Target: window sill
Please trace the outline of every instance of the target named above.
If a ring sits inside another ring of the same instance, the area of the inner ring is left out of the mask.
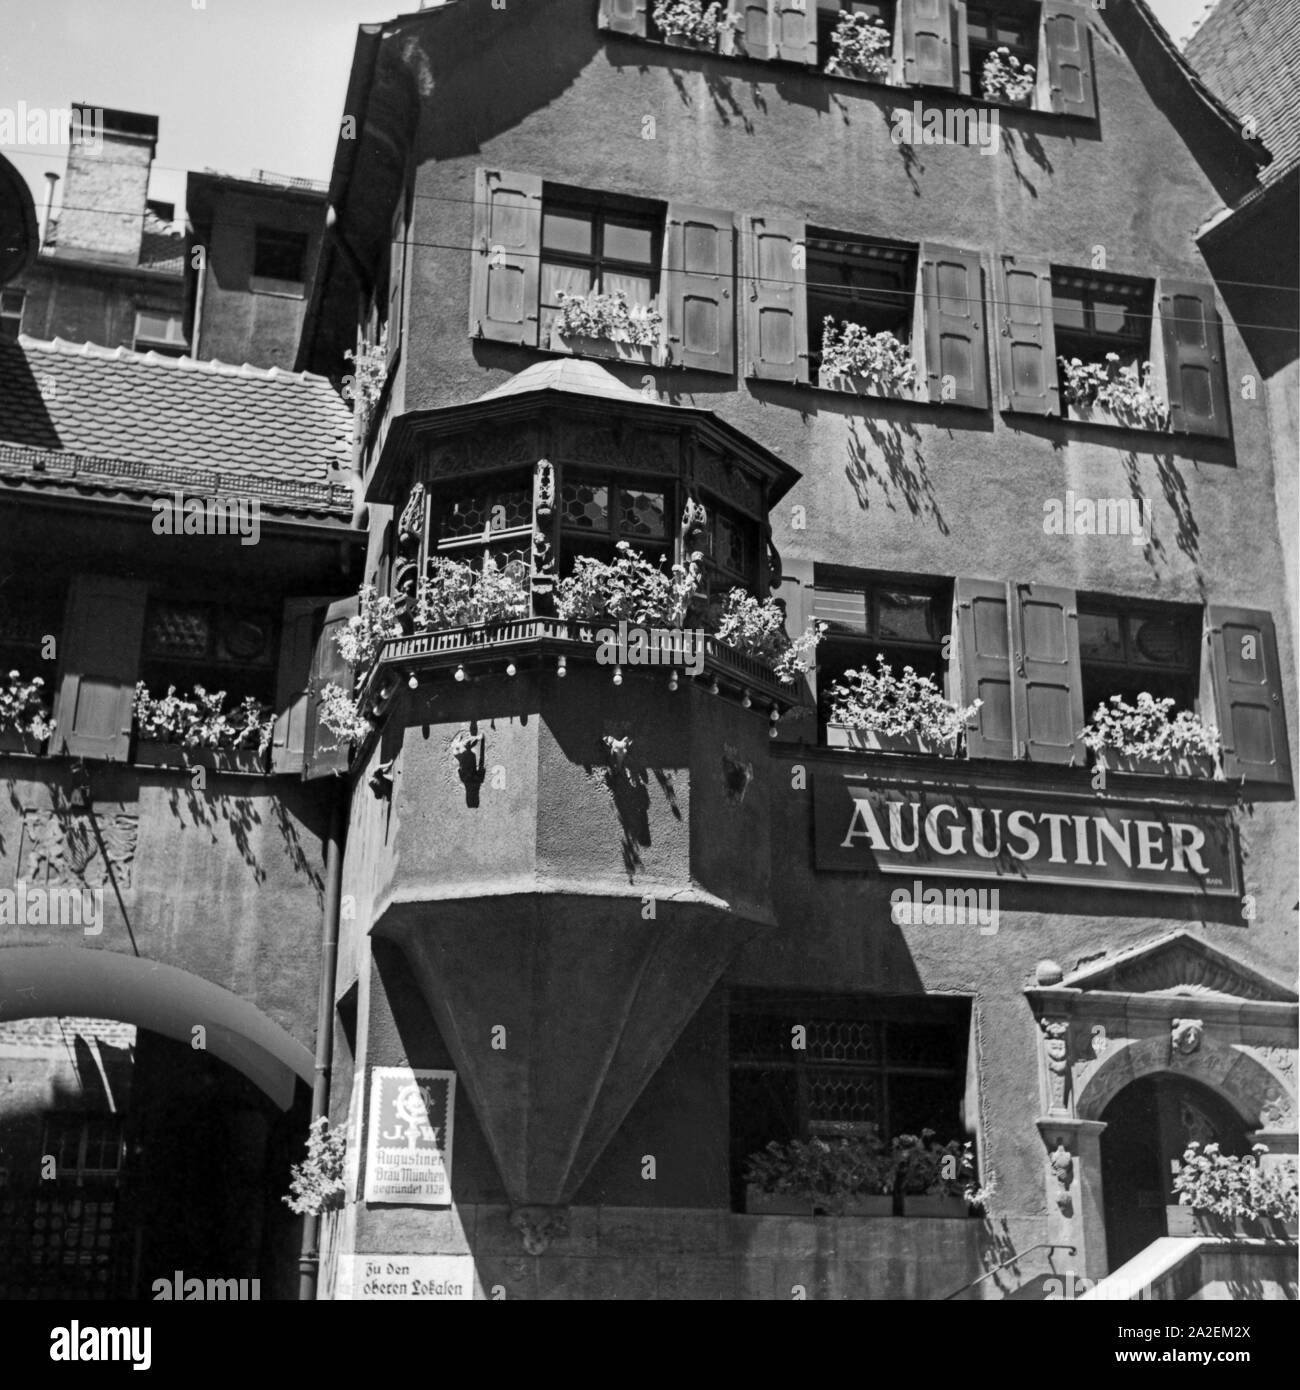
[[[1113,429],[1166,435],[1170,433],[1168,427],[1161,427],[1122,419],[1107,407],[1096,405],[1086,406],[1067,403],[1066,412],[1064,418],[1072,422]]]
[[[251,276],[249,284],[250,292],[256,294],[301,300],[305,297],[305,285],[300,281],[281,280],[267,277]]]
[[[928,396],[922,387],[912,386],[882,390],[870,384],[866,378],[836,373],[819,367],[816,389],[824,390],[864,397],[869,397],[900,402],[917,403],[928,403]]]
[[[662,350],[656,344],[635,344],[630,342],[583,336],[565,336],[553,332],[547,350],[562,355],[601,360],[611,360],[646,366],[657,366],[662,364]]]

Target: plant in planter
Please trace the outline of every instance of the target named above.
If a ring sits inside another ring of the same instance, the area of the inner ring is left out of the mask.
[[[698,587],[698,575],[694,568],[677,563],[666,569],[662,560],[655,566],[627,542],[618,542],[616,559],[609,563],[589,556],[576,557],[573,574],[559,581],[556,592],[556,615],[568,621],[589,621],[606,618],[644,625],[667,627],[682,626]]]
[[[891,1214],[895,1172],[894,1160],[872,1125],[862,1135],[833,1139],[791,1140],[784,1144],[774,1141],[747,1159],[744,1173],[750,1209],[789,1214]]]
[[[394,600],[386,596],[380,596],[373,585],[364,584],[359,591],[359,610],[333,638],[341,656],[355,670],[366,670],[375,662],[386,639],[400,635],[402,631]]]
[[[827,625],[811,622],[800,636],[792,639],[785,632],[786,611],[772,598],[761,601],[739,588],[733,588],[727,595],[720,610],[709,615],[718,642],[745,655],[756,657],[769,663],[781,684],[792,684],[812,669],[815,650]]]
[[[369,719],[364,716],[356,699],[335,683],[329,683],[322,689],[318,707],[318,716],[321,723],[334,734],[342,745],[361,741],[368,735],[373,727]]]
[[[190,697],[178,696],[173,685],[163,697],[151,697],[144,681],[136,685],[133,712],[137,736],[139,741],[175,745],[189,750],[254,751],[260,760],[270,748],[275,719],[273,711],[250,695],[231,710],[226,709],[226,693],[222,691],[209,692],[197,683]]]
[[[418,584],[415,611],[415,626],[418,631],[433,631],[473,624],[502,622],[527,615],[529,606],[528,584],[512,570],[498,565],[486,557],[482,569],[476,570],[468,564],[439,556],[429,562],[429,572]]]
[[[897,677],[882,654],[876,656],[876,671],[848,669],[845,673],[848,684],[835,683],[830,690],[829,728],[843,730],[845,736],[835,741],[845,746],[901,751],[956,751],[958,738],[983,703],[978,699],[963,709],[945,698],[930,677],[916,673],[909,665]]]
[[[552,332],[566,338],[588,338],[645,347],[658,345],[663,321],[663,315],[652,306],[630,304],[624,291],[618,290],[611,293],[592,292],[585,296],[558,291],[561,309]]]
[[[662,36],[671,40],[678,40],[703,47],[716,48],[723,34],[736,27],[737,21],[725,11],[725,6],[719,3],[712,3],[705,7],[702,0],[656,0],[653,11],[653,21]]]
[[[1035,70],[1032,65],[1024,64],[1005,46],[999,46],[986,58],[981,74],[981,88],[984,99],[988,101],[1005,101],[1011,103],[1025,103],[1034,91],[1036,80]]]
[[[1116,694],[1096,709],[1089,724],[1082,731],[1083,742],[1095,754],[1098,765],[1120,771],[1139,771],[1168,775],[1172,773],[1212,775],[1221,744],[1217,729],[1206,724],[1190,710],[1170,715],[1176,702],[1171,698],[1157,700],[1147,692],[1140,692],[1135,707]]]
[[[968,1205],[986,1202],[993,1192],[992,1184],[979,1187],[972,1143],[955,1141],[940,1143],[935,1137],[935,1132],[927,1127],[918,1135],[905,1133],[894,1137],[891,1146],[898,1182],[904,1194],[904,1213],[914,1215],[964,1215]]]
[[[900,396],[914,387],[917,377],[917,366],[907,347],[888,331],[872,334],[863,326],[846,321],[837,327],[834,318],[828,314],[823,321],[821,368],[824,374],[862,380],[875,395]]]
[[[310,1126],[304,1160],[291,1166],[290,1195],[281,1198],[297,1215],[318,1216],[342,1206],[346,1191],[344,1172],[346,1137],[343,1132],[331,1130],[328,1117],[320,1116]]]
[[[39,677],[24,678],[18,670],[10,670],[0,686],[0,748],[10,743],[16,748],[34,748],[49,738],[54,728],[46,701],[43,678]]]
[[[889,77],[892,35],[879,17],[845,13],[840,16],[832,37],[834,51],[825,68],[827,74],[845,76],[883,82]]]
[[[382,326],[377,342],[372,343],[363,338],[355,350],[347,350],[343,357],[353,363],[353,371],[344,378],[342,393],[343,399],[355,401],[361,414],[367,413],[381,397],[388,373],[387,323]]]
[[[1294,1226],[1297,1219],[1297,1180],[1294,1163],[1279,1169],[1265,1170],[1260,1159],[1269,1151],[1264,1145],[1254,1145],[1250,1154],[1240,1156],[1223,1154],[1218,1143],[1201,1144],[1193,1142],[1185,1150],[1172,1189],[1180,1206],[1190,1207],[1202,1230],[1216,1233],[1257,1222]]]
[[[1130,427],[1156,431],[1167,430],[1170,417],[1168,404],[1157,389],[1151,362],[1143,363],[1140,377],[1137,365],[1121,369],[1118,353],[1106,353],[1104,363],[1084,363],[1078,358],[1057,357],[1061,366],[1066,400],[1069,405],[1087,413],[1097,406],[1111,413],[1119,423]]]

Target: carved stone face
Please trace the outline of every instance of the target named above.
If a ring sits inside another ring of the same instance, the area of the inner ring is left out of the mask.
[[[1189,1055],[1197,1051],[1201,1042],[1203,1029],[1202,1020],[1182,1019],[1174,1019],[1172,1027],[1172,1045],[1175,1051],[1183,1055]]]

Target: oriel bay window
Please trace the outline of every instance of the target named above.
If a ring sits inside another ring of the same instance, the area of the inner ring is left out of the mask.
[[[477,570],[488,561],[513,574],[520,582],[526,581],[531,549],[532,523],[532,483],[530,474],[521,473],[468,488],[435,493],[430,503],[430,554],[467,563]]]
[[[1043,415],[1075,414],[1098,404],[1109,414],[1105,422],[1123,427],[1227,438],[1229,433],[1227,380],[1221,326],[1213,288],[1207,284],[1163,278],[1155,281],[1046,264],[1033,258],[1006,254],[998,257],[996,287],[1000,324],[996,338],[1000,359],[1001,407],[1004,411]],[[1071,367],[1075,358],[1088,372]]]
[[[673,535],[668,526],[674,491],[664,483],[648,484],[641,480],[594,474],[583,470],[566,468],[560,488],[560,574],[572,573],[574,559],[579,555],[589,555],[607,562],[615,557],[617,543],[624,540],[653,561],[673,559]]]
[[[933,243],[910,245],[850,233],[810,230],[795,218],[755,216],[745,218],[743,230],[745,284],[742,294],[746,317],[746,376],[804,384],[848,384],[866,394],[890,394],[870,372],[879,361],[880,347],[836,352],[833,372],[828,371],[824,321],[829,315],[842,346],[849,338],[842,325],[851,324],[871,335],[890,332],[916,365],[914,398],[931,403],[985,409],[989,403],[982,265],[979,254]]]
[[[475,338],[555,351],[602,356],[635,356],[608,346],[631,343],[644,360],[657,365],[725,373],[734,371],[735,224],[731,213],[546,184],[539,175],[480,169],[477,174],[474,214],[470,333]],[[593,306],[595,318],[581,334],[560,334],[561,296],[622,295],[640,326],[629,329],[626,312],[612,305]],[[650,310],[663,318],[658,328],[645,316]]]

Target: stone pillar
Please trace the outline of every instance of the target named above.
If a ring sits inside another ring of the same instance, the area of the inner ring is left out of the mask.
[[[1046,1182],[1048,1209],[1048,1240],[1077,1247],[1068,1267],[1095,1282],[1108,1272],[1100,1156],[1100,1138],[1107,1125],[1103,1122],[1049,1115],[1036,1120],[1046,1148]]]

